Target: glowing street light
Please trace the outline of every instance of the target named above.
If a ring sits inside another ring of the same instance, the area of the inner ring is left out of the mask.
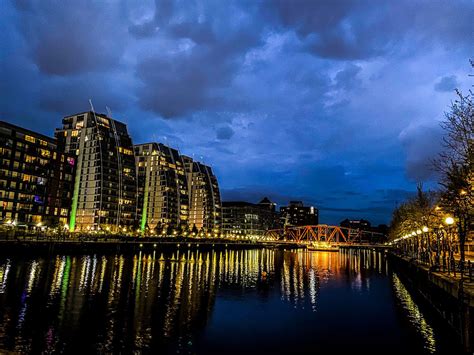
[[[447,218],[446,216],[445,222],[447,225],[451,225],[454,224],[454,218],[449,216]]]
[[[429,228],[426,226],[425,225],[422,229],[423,232],[425,233],[429,231]]]

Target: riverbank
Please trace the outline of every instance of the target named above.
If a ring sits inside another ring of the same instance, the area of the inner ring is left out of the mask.
[[[393,253],[389,253],[389,259],[394,268],[417,292],[457,333],[467,352],[472,351],[474,343],[474,282],[464,279],[461,284],[459,275],[455,277],[442,272],[435,272],[430,270],[427,266],[414,262],[407,258]]]

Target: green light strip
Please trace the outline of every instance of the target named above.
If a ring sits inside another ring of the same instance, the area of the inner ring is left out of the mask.
[[[76,169],[75,181],[74,186],[74,190],[72,200],[71,214],[70,216],[69,229],[72,233],[75,229],[76,219],[78,200],[79,190],[80,179],[81,173],[82,160],[77,157],[78,163]],[[80,164],[79,162],[80,159]]]
[[[148,184],[149,186],[148,178],[148,174],[146,174],[145,183],[144,200],[142,213],[141,224],[141,231],[144,232],[145,232],[147,216],[148,200]]]

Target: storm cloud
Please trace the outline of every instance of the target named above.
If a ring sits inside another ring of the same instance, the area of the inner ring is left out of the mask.
[[[375,224],[389,222],[391,208],[416,189],[416,182],[423,181],[428,188],[436,188],[436,175],[429,163],[439,153],[442,132],[438,125],[453,98],[453,89],[468,90],[473,83],[469,75],[469,60],[472,55],[472,20],[474,9],[471,1],[320,1],[175,1],[23,0],[4,3],[0,15],[1,54],[0,59],[0,118],[51,135],[60,124],[62,116],[89,109],[89,98],[98,112],[110,106],[114,117],[127,123],[136,143],[156,140],[175,146],[185,153],[212,165],[219,178],[223,198],[256,201],[265,195],[280,204],[297,198],[320,207],[322,222],[336,223],[345,218],[367,218]]]

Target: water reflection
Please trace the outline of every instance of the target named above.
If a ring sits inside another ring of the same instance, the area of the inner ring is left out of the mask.
[[[436,352],[436,341],[433,328],[428,324],[425,318],[409,293],[397,275],[394,273],[392,276],[393,280],[393,284],[396,296],[400,302],[407,314],[409,322],[413,324],[415,329],[422,335],[425,349],[432,353]]]
[[[373,251],[351,251],[332,252],[284,251],[266,249],[262,250],[218,250],[210,251],[188,250],[141,252],[134,255],[85,255],[81,256],[59,255],[52,258],[0,258],[0,350],[35,352],[97,352],[126,352],[158,349],[173,352],[196,352],[200,337],[213,317],[219,319],[221,313],[215,313],[217,300],[231,300],[237,307],[245,307],[246,302],[270,302],[273,296],[279,302],[271,306],[276,318],[285,312],[291,317],[307,318],[310,313],[315,327],[321,327],[333,318],[350,319],[350,314],[333,314],[332,309],[344,308],[344,302],[361,302],[382,287],[389,290],[393,281],[396,298],[402,300],[403,307],[408,311],[414,328],[418,329],[424,340],[425,348],[431,351],[436,348],[435,335],[397,277],[390,278],[391,272],[383,255]],[[274,326],[263,317],[257,329]],[[398,342],[396,336],[386,341]],[[375,313],[369,307],[364,312]],[[351,342],[362,341],[356,337]],[[380,302],[391,302],[389,298]]]

